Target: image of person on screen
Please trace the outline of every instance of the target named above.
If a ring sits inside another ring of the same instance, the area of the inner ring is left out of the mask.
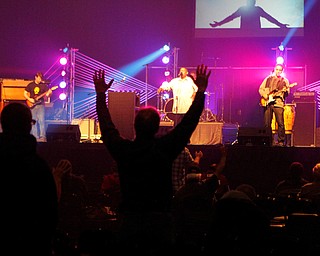
[[[213,21],[213,23],[209,23],[212,28],[214,28],[220,26],[233,20],[240,17],[241,18],[240,23],[240,28],[246,30],[256,30],[261,29],[261,26],[260,17],[264,18],[270,22],[276,25],[280,28],[286,28],[290,25],[288,24],[284,24],[280,22],[269,14],[262,8],[258,6],[256,6],[256,0],[247,0],[247,4],[238,8],[235,12],[228,16],[224,19],[218,22],[219,21]]]

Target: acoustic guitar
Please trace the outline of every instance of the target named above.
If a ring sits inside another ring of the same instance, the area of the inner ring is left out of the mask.
[[[266,107],[270,104],[274,103],[275,101],[274,94],[280,90],[277,89],[274,90],[268,93],[268,99],[266,99],[263,97],[261,97],[260,102],[260,106],[265,107]],[[289,85],[288,88],[291,88],[297,85],[297,83],[293,83]],[[281,90],[283,92],[287,91],[287,88],[283,88],[285,89]]]
[[[34,96],[35,102],[33,103],[28,100],[26,100],[26,102],[27,106],[31,109],[37,105],[39,105],[41,103],[40,99],[46,95],[46,93],[50,90],[47,90],[47,91],[35,97]],[[49,89],[52,91],[53,91],[57,89],[58,87],[59,86],[54,86]]]

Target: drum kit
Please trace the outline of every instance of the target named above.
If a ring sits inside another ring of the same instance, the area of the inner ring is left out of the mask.
[[[167,97],[167,93],[161,92],[158,96],[158,109],[161,115],[161,121],[168,122],[173,122],[174,118],[174,113],[172,112],[173,102],[173,98],[171,98]],[[216,115],[213,114],[209,107],[210,103],[210,92],[205,92],[206,98],[206,105],[200,117],[199,121],[202,122],[216,122],[217,120]]]

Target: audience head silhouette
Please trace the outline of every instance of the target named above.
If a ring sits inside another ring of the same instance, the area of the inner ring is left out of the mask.
[[[30,110],[26,105],[19,103],[10,103],[4,107],[1,113],[1,124],[3,132],[3,133],[22,134],[30,134],[31,129],[33,120],[32,119],[32,115]]]
[[[254,187],[248,184],[240,184],[236,189],[236,191],[238,191],[242,192],[248,196],[252,201],[255,201],[256,197],[257,197],[256,190]]]
[[[290,166],[289,167],[288,174],[289,178],[296,179],[300,179],[300,178],[302,175],[304,171],[304,166],[299,162],[292,162]]]
[[[154,137],[157,132],[158,132],[160,123],[160,117],[159,113],[156,108],[150,106],[148,107],[144,107],[139,110],[135,118],[134,127],[135,127],[136,135],[137,138],[149,138]]]
[[[315,178],[320,180],[320,163],[317,163],[313,168],[313,174]]]

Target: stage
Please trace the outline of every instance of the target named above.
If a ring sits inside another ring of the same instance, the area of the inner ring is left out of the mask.
[[[292,161],[300,161],[306,167],[306,178],[311,179],[311,172],[312,168],[315,164],[320,162],[320,147],[281,147],[259,146],[246,146],[226,144],[228,152],[226,167],[223,173],[228,179],[232,189],[242,183],[248,183],[252,185],[256,188],[258,193],[272,193],[276,184],[285,177],[287,168]],[[83,176],[87,182],[89,190],[94,192],[99,190],[104,175],[111,172],[112,158],[103,143],[84,143],[50,142],[42,143],[38,142],[38,153],[46,159],[51,166],[56,165],[60,158],[67,158],[72,162],[75,173]],[[218,162],[220,155],[218,145],[187,145],[193,155],[196,150],[201,150],[204,156],[201,162],[201,166],[204,171],[209,169],[209,165]]]

